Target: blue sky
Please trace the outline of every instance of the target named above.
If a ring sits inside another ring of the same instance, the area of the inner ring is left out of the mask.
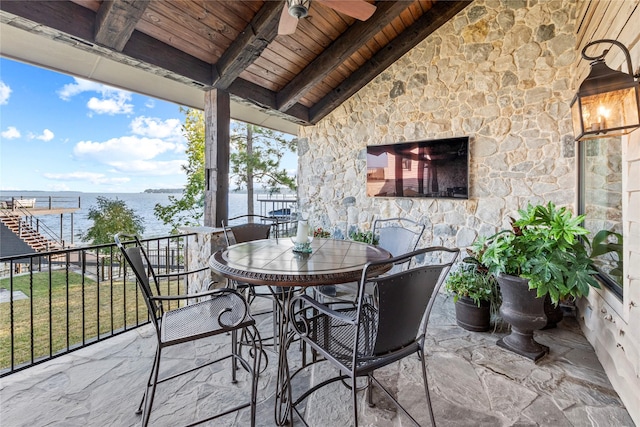
[[[181,127],[184,117],[178,105],[0,57],[0,190],[9,191],[27,190],[101,192],[140,192],[150,188],[182,188],[187,180],[180,166],[186,162],[186,141],[181,132]],[[294,173],[296,166],[296,155],[288,154],[281,165]]]

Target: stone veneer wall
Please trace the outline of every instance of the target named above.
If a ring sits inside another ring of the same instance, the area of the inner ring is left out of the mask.
[[[195,270],[208,265],[209,257],[218,250],[226,248],[226,243],[223,232],[221,228],[205,227],[180,227],[180,233],[195,233],[187,236],[186,270]],[[220,275],[215,273],[210,268],[201,272],[190,275],[188,293],[196,293],[207,290],[207,287],[211,280],[218,282],[214,288],[226,287],[226,279]]]
[[[374,217],[406,216],[427,224],[424,239],[427,244],[445,244],[466,247],[479,235],[488,235],[508,224],[508,217],[527,204],[550,200],[562,205],[573,205],[575,198],[575,152],[568,104],[574,94],[571,87],[572,69],[576,57],[574,29],[576,2],[568,0],[534,2],[520,1],[477,0],[465,9],[314,127],[301,128],[299,147],[299,185],[302,209],[309,211],[314,225],[330,229],[339,236],[356,227],[368,230]],[[470,200],[398,198],[374,198],[366,196],[366,145],[470,135]]]
[[[575,16],[586,7],[585,1],[566,0],[532,1],[521,0],[476,0],[469,6],[314,127],[301,128],[299,136],[299,188],[301,208],[309,212],[314,225],[332,230],[339,238],[352,228],[368,229],[375,217],[407,216],[427,224],[423,244],[444,244],[466,247],[479,235],[488,235],[508,225],[508,216],[531,202],[549,201],[575,207],[576,183],[575,145],[570,121],[569,106],[577,86],[576,64],[580,63],[576,42],[579,25]],[[623,144],[623,218],[625,238],[625,296],[622,302],[606,290],[594,292],[578,303],[583,328],[635,422],[640,422],[640,328],[640,212],[640,130]],[[366,197],[366,145],[456,136],[471,135],[470,200],[392,198]],[[632,56],[637,67],[640,62],[639,32],[631,27],[640,13],[636,0],[621,2],[590,2],[603,9],[591,14],[586,33],[591,39],[617,38],[628,46],[633,43]],[[628,25],[627,31],[602,22],[601,17]]]

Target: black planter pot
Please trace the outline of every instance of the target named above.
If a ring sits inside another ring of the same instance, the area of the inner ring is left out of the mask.
[[[469,331],[480,332],[487,331],[491,328],[490,321],[490,306],[488,301],[481,301],[480,307],[469,297],[460,296],[455,304],[456,318],[457,325]]]
[[[563,320],[564,314],[560,305],[554,305],[551,300],[551,296],[547,295],[544,301],[544,311],[547,318],[547,324],[541,329],[549,329],[556,328],[558,323]]]
[[[514,352],[530,359],[535,362],[548,353],[549,348],[536,342],[533,337],[534,331],[542,328],[548,323],[544,310],[544,298],[537,298],[536,290],[528,290],[528,279],[506,275],[499,275],[497,279],[502,295],[502,303],[500,310],[503,319],[511,325],[511,333],[497,341],[498,346]]]

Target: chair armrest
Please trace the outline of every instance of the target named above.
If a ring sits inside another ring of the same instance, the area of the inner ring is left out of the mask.
[[[156,274],[155,276],[158,278],[176,277],[195,273],[207,270],[210,268],[208,267],[202,267],[197,269],[188,271],[183,271],[174,273]]]
[[[345,323],[354,325],[357,324],[357,319],[340,312],[332,309],[327,305],[321,303],[307,295],[299,295],[293,297],[290,302],[290,311],[296,314],[309,308],[312,307],[319,312],[323,314]],[[293,308],[294,308],[297,301],[302,300],[306,306],[296,312]],[[346,303],[335,303],[343,305]]]
[[[153,300],[162,301],[166,301],[185,300],[205,297],[210,296],[214,296],[219,293],[226,293],[224,294],[232,293],[237,295],[241,297],[234,289],[226,288],[221,288],[190,294],[172,295],[154,296],[150,298]]]

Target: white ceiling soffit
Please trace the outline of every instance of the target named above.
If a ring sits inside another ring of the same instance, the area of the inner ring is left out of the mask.
[[[204,110],[204,93],[200,89],[126,65],[73,46],[67,42],[61,42],[45,37],[2,23],[0,27],[0,54],[5,57],[89,80],[94,81],[181,105]],[[232,100],[230,108],[233,119],[258,125],[293,135],[297,135],[299,125],[265,113],[255,107]]]

